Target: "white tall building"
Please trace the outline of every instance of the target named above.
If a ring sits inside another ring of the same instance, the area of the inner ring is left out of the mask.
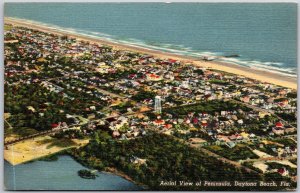
[[[161,101],[162,101],[161,96],[156,96],[155,98],[155,102],[154,111],[159,114],[162,112]]]

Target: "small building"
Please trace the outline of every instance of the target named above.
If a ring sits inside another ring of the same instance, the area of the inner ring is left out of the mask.
[[[276,171],[283,176],[288,176],[289,175],[289,171],[284,167],[282,168],[280,168]]]
[[[115,138],[120,136],[120,135],[119,131],[115,130],[114,132],[113,130],[112,136]]]
[[[284,129],[280,127],[273,127],[272,130],[273,133],[277,135],[283,135],[284,133]]]
[[[149,73],[147,74],[146,75],[146,79],[149,81],[158,81],[162,80],[162,77],[158,75],[150,73]]]

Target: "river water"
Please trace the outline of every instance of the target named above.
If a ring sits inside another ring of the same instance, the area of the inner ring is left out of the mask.
[[[5,161],[4,166],[4,181],[5,189],[10,190],[138,190],[143,189],[133,183],[128,181],[121,177],[113,174],[108,173],[98,172],[98,177],[95,179],[83,179],[77,175],[78,170],[85,169],[84,167],[69,156],[65,155],[59,157],[58,161],[36,161],[15,166],[12,165]]]

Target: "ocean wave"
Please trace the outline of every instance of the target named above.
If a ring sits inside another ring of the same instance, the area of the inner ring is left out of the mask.
[[[266,71],[269,71],[294,77],[298,76],[297,75],[297,67],[286,67],[287,65],[283,63],[279,62],[264,62],[256,60],[248,60],[245,58],[231,58],[219,57],[225,55],[221,52],[199,51],[186,46],[166,43],[162,43],[150,41],[145,41],[133,38],[124,38],[103,33],[99,32],[85,30],[81,29],[69,28],[59,26],[52,24],[43,23],[38,21],[29,20],[20,18],[14,18],[8,17],[12,19],[17,19],[29,23],[36,24],[40,25],[63,32],[76,34],[78,35],[82,35],[101,40],[106,40],[115,43],[119,43],[128,45],[136,47],[141,47],[145,49],[161,51],[172,53],[180,55],[191,56],[196,58],[209,57],[215,57],[217,61],[225,62],[245,66],[250,68],[254,68]]]
[[[219,59],[219,61],[227,62],[232,63],[239,65],[245,66],[250,68],[261,69],[259,70],[269,71],[274,73],[281,74],[293,77],[297,77],[297,68],[295,67],[285,67],[283,63],[275,62],[263,62],[255,60],[246,60],[234,58],[228,58],[224,59]]]

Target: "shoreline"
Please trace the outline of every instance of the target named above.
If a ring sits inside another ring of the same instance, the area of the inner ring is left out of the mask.
[[[148,186],[146,185],[135,181],[129,176],[123,172],[113,167],[104,167],[106,168],[102,171],[100,171],[96,169],[94,169],[98,171],[97,172],[106,174],[115,175],[120,177],[138,186],[144,190],[148,188]],[[71,157],[74,161],[78,163],[84,167],[88,167],[87,166],[83,164],[76,159],[70,154],[69,155],[68,150],[73,149],[71,148],[67,150],[67,149],[51,154],[50,156],[54,156],[58,158],[59,159],[60,156],[67,156]],[[33,162],[40,161],[49,162],[42,159],[49,157],[49,155],[47,155],[39,158],[38,158],[22,163],[23,164],[31,163]],[[13,166],[16,166],[12,164],[9,161],[5,160],[7,163]],[[58,160],[51,160],[50,162],[55,162]],[[96,191],[98,190],[93,190]]]
[[[142,189],[148,188],[148,186],[142,183],[138,182],[134,180],[128,175],[124,172],[120,170],[119,171],[116,167],[112,167],[106,166],[103,170],[99,170],[93,167],[92,168],[98,172],[99,172],[116,175],[138,186],[144,188]],[[82,165],[82,166],[90,169],[91,167],[88,161],[85,162],[85,161],[78,159],[78,157],[72,153],[72,150],[75,148],[71,148],[65,151],[64,150],[64,155],[70,156],[73,160]],[[54,156],[58,156],[63,155],[58,153],[60,152],[53,154]]]
[[[48,156],[55,155],[60,152],[64,151],[70,148],[79,147],[88,143],[88,141],[80,140],[73,141],[77,144],[73,145],[64,147],[60,147],[54,146],[50,148],[47,147],[52,144],[52,141],[42,144],[44,140],[48,140],[53,138],[46,136],[40,136],[42,137],[37,137],[34,139],[29,139],[22,142],[10,145],[9,145],[7,149],[4,149],[3,155],[5,160],[14,166],[17,165],[26,163],[32,161],[38,160],[44,158]]]
[[[116,168],[112,167],[106,167],[104,171],[100,171],[100,172],[112,174],[119,176],[130,182],[131,182],[144,189],[145,187],[147,190],[148,186],[147,185],[134,181],[132,178],[125,173],[121,171]]]
[[[180,61],[184,63],[192,63],[193,65],[210,69],[217,70],[238,75],[257,80],[262,82],[269,83],[293,89],[297,90],[297,77],[292,77],[285,75],[268,71],[261,70],[243,66],[231,63],[224,62],[210,61],[205,61],[191,56],[187,56],[161,51],[156,50],[152,50],[147,48],[130,45],[124,45],[126,44],[112,42],[108,40],[100,39],[86,36],[69,32],[65,32],[58,29],[54,29],[50,27],[45,26],[32,23],[13,18],[4,17],[4,23],[8,23],[13,25],[27,28],[36,30],[47,33],[50,33],[61,36],[66,35],[72,38],[76,38],[78,40],[87,41],[91,43],[95,43],[100,44],[111,46],[117,50],[126,50],[151,55],[158,58],[165,59],[171,58]]]

